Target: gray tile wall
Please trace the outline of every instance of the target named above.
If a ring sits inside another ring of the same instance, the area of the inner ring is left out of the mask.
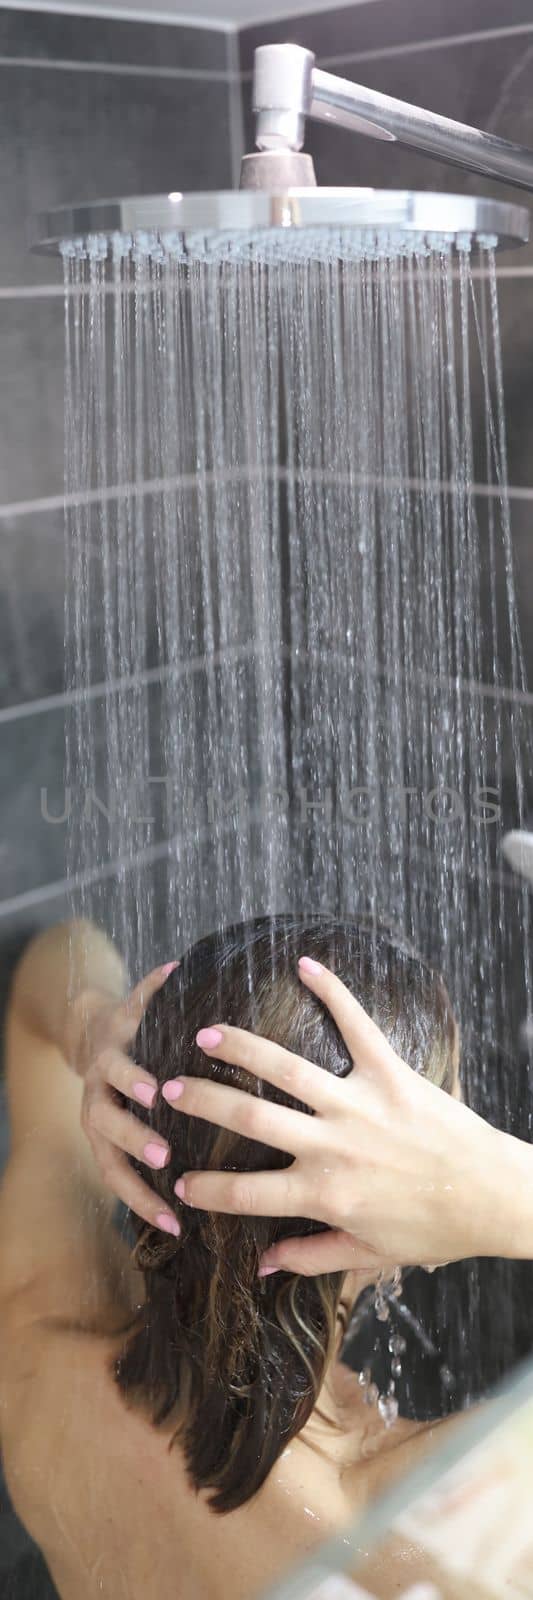
[[[29,252],[29,219],[42,207],[119,194],[232,186],[241,116],[236,37],[219,30],[0,9],[0,380],[0,951],[7,952],[35,924],[64,915],[64,828],[50,826],[41,817],[40,789],[46,783],[51,797],[63,793],[64,579],[63,530],[63,324],[62,271],[59,261]]]
[[[374,0],[343,9],[243,31],[239,38],[215,31],[0,9],[0,124],[4,156],[0,178],[0,765],[0,936],[37,915],[55,917],[64,870],[64,831],[43,822],[39,800],[42,782],[61,793],[63,692],[63,319],[61,273],[57,261],[30,254],[27,219],[40,207],[118,192],[231,185],[236,179],[241,141],[241,89],[247,147],[252,143],[249,92],[253,47],[264,40],[290,38],[314,48],[323,66],[533,145],[533,17],[529,0],[484,0],[482,28],[478,0]],[[499,269],[518,586],[530,676],[533,681],[533,585],[532,581],[533,475],[529,445],[533,405],[533,249],[501,258]],[[392,150],[333,128],[308,128],[319,180],[504,192],[410,152]]]
[[[62,793],[63,711],[63,313],[59,263],[28,250],[28,219],[40,206],[112,193],[175,187],[225,186],[235,181],[240,147],[241,90],[248,147],[251,143],[249,84],[253,47],[264,39],[289,37],[313,47],[320,62],[378,87],[533,145],[533,20],[528,0],[485,0],[481,28],[478,1],[376,0],[323,15],[315,14],[231,36],[215,31],[0,9],[0,115],[4,156],[0,177],[0,775],[0,929],[6,936],[35,917],[56,916],[64,877],[64,831],[42,820],[40,790]],[[518,590],[530,675],[533,662],[533,586],[531,580],[533,468],[530,464],[533,279],[533,248],[503,259],[499,268]],[[387,148],[334,129],[313,126],[308,133],[320,180],[491,190],[492,186],[408,152]]]

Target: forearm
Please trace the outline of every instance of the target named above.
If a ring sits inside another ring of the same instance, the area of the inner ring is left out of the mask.
[[[485,1218],[485,1244],[477,1253],[505,1257],[509,1259],[533,1260],[533,1146],[508,1135],[498,1134],[494,1149],[493,1178],[493,1203]]]
[[[83,1013],[88,1015],[98,1003],[121,998],[126,988],[126,970],[121,956],[106,935],[88,921],[80,920],[54,926],[30,942],[16,970],[10,996],[10,1009],[29,1030],[44,1042],[54,1045],[67,1060],[71,1059],[83,1021]]]
[[[63,1314],[74,1322],[93,1322],[104,1306],[107,1317],[121,1301],[121,1285],[113,1270],[115,1197],[103,1177],[81,1122],[82,1103],[86,1085],[72,1067],[83,1070],[83,1027],[79,1004],[84,996],[108,1010],[116,1007],[124,988],[124,968],[110,941],[89,924],[78,922],[55,927],[30,942],[14,974],[6,1015],[5,1059],[10,1151],[0,1191],[3,1237],[0,1253],[0,1294],[34,1293],[41,1314]],[[77,1035],[70,1024],[76,1016]]]
[[[6,1016],[5,1043],[5,1075],[8,1100],[11,1154],[22,1150],[36,1160],[36,1152],[63,1152],[68,1161],[101,1196],[104,1192],[98,1170],[80,1121],[83,1083],[71,1068],[80,1066],[84,1029],[83,1010],[96,1004],[112,1004],[123,994],[125,977],[123,964],[109,939],[89,923],[80,921],[55,926],[30,941],[15,971]]]

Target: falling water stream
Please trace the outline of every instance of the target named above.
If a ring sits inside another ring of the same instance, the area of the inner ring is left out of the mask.
[[[495,257],[489,238],[474,256],[467,236],[455,251],[447,238],[304,231],[295,242],[276,230],[247,239],[197,237],[185,253],[181,236],[98,237],[64,243],[66,328],[67,652],[72,708],[67,741],[67,780],[71,794],[69,861],[76,910],[102,918],[124,951],[133,976],[217,927],[268,912],[328,912],[390,926],[443,971],[461,1027],[466,1093],[488,1115],[511,1115],[517,1094],[513,1070],[493,1067],[495,1049],[511,1056],[531,1001],[526,899],[502,869],[501,836],[524,817],[531,767],[524,674],[514,591]]]

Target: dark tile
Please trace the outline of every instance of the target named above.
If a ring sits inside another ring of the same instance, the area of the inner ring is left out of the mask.
[[[115,860],[130,860],[167,837],[169,813],[164,792],[154,781],[165,770],[161,746],[161,688],[157,681],[146,684],[142,706],[149,731],[149,748],[144,752],[141,733],[135,731],[134,704],[130,691],[121,690],[119,728],[120,757],[113,761],[113,711],[116,705],[112,689],[109,695],[99,693],[83,702],[81,717],[72,707],[60,703],[50,709],[0,723],[0,920],[4,902],[64,880],[73,867],[76,872],[108,871]],[[72,738],[73,770],[68,770],[66,760],[66,734]],[[135,750],[134,779],[128,761]]]
[[[533,485],[533,386],[532,382],[533,360],[533,277],[520,280],[502,279],[499,283],[499,307],[502,347],[509,482],[517,487],[529,487]]]
[[[2,239],[0,286],[61,282],[61,265],[57,259],[33,255],[29,248],[33,220],[39,211],[53,206],[133,194],[231,187],[231,164],[228,84],[183,78],[178,80],[0,66],[0,136],[5,157],[0,176],[0,228]]]
[[[45,821],[41,810],[41,789],[49,795],[51,812],[57,797],[64,796],[64,719],[61,710],[44,716],[31,718],[0,727],[0,916],[1,902],[65,877],[65,827]]]
[[[0,636],[2,643],[0,658],[0,707],[5,708],[62,692],[64,685],[64,536],[62,511],[58,511],[24,517],[0,518]]]
[[[65,693],[69,681],[70,646],[74,641],[76,630],[73,603],[65,617],[65,585],[69,568],[66,545],[73,537],[71,529],[65,534],[63,509],[59,509],[20,516],[0,517],[0,637],[2,644],[0,655],[0,721],[29,703]],[[89,570],[89,580],[92,597],[89,679],[92,685],[103,682],[107,677],[103,627],[102,555],[97,530],[97,507],[93,511],[93,530]],[[116,532],[115,507],[108,507],[108,536],[114,547]],[[155,626],[152,653],[148,664],[152,665],[155,652]],[[70,565],[72,595],[72,569]]]
[[[0,917],[3,902],[41,890],[48,885],[65,881],[68,869],[67,833],[70,822],[68,816],[68,797],[65,784],[65,714],[60,708],[47,713],[0,726]],[[72,819],[85,800],[85,786],[80,783],[79,793],[72,797]],[[102,747],[103,723],[101,718],[97,741],[100,752]],[[88,870],[96,864],[95,855],[83,864]],[[104,788],[96,788],[95,792],[103,801]]]
[[[252,63],[254,49],[261,44],[289,41],[313,50],[320,59],[414,44],[422,40],[530,24],[532,20],[530,0],[485,0],[481,9],[478,0],[406,0],[401,5],[390,0],[372,0],[367,4],[360,4],[281,19],[275,22],[243,29],[240,35],[241,69],[247,71]]]
[[[27,703],[61,694],[72,688],[72,647],[77,636],[73,594],[78,590],[74,552],[75,534],[72,511],[65,533],[63,508],[0,518],[0,725]],[[83,679],[93,686],[103,683],[111,676],[125,676],[125,666],[115,658],[117,646],[113,639],[107,654],[104,633],[104,568],[102,552],[105,538],[113,552],[113,573],[124,570],[123,557],[118,555],[121,537],[125,539],[125,521],[117,527],[117,502],[110,500],[105,507],[105,531],[100,525],[100,510],[97,504],[91,509],[89,580],[91,596],[91,621],[88,658]],[[156,509],[160,503],[148,495],[142,499],[147,564],[146,577],[145,618],[147,635],[146,654],[133,665],[137,672],[157,668],[162,652],[158,642],[154,576],[151,562],[152,532],[158,528]],[[69,606],[65,616],[65,587],[69,583]],[[110,604],[114,612],[117,597],[114,591]]]
[[[222,30],[188,27],[73,15],[28,10],[18,11],[1,8],[0,13],[0,56],[41,60],[66,60],[137,65],[148,68],[226,71],[227,38]]]
[[[31,300],[0,300],[0,346],[2,353],[0,376],[0,505],[63,493],[63,311],[61,299],[40,298]]]
[[[493,628],[491,620],[491,589],[495,598],[497,619],[497,647],[504,683],[511,685],[511,654],[508,615],[508,598],[504,554],[501,540],[496,539],[496,560],[492,574],[489,539],[489,506],[487,501],[479,498],[476,502],[481,542],[481,607],[484,620],[484,675],[488,677],[491,666]],[[529,501],[513,500],[511,504],[511,520],[514,579],[517,613],[523,648],[528,690],[533,693],[533,499]],[[528,714],[533,734],[533,702]]]

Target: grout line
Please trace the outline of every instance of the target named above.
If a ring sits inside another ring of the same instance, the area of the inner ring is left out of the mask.
[[[262,469],[249,470],[245,466],[222,473],[208,472],[201,474],[195,472],[168,479],[157,479],[69,494],[60,494],[43,498],[0,505],[0,520],[13,520],[19,517],[92,505],[105,504],[130,498],[138,498],[183,490],[195,490],[201,476],[202,483],[219,485],[225,482],[253,481],[254,477],[262,477]],[[426,490],[434,493],[451,494],[458,492],[452,481],[411,478],[381,478],[318,470],[293,474],[299,481],[305,479],[338,485],[349,484],[352,488],[367,487],[386,490],[402,488],[412,492]],[[473,498],[502,500],[502,490],[497,484],[474,483],[460,492]],[[520,486],[508,485],[503,498],[528,503],[533,501],[533,486]],[[287,469],[281,468],[273,475],[284,481],[289,475]]]
[[[333,68],[340,69],[354,63],[408,56],[433,50],[442,50],[468,44],[485,43],[490,41],[530,35],[533,31],[533,22],[506,26],[494,29],[475,30],[465,33],[413,40],[409,43],[377,47],[363,51],[349,50],[331,55],[316,56],[316,66],[326,70]],[[241,83],[251,83],[253,70],[251,66],[241,71]],[[308,20],[312,21],[314,13],[310,12]]]
[[[69,494],[59,494],[32,501],[15,502],[9,505],[0,506],[0,519],[5,518],[9,519],[24,515],[77,508],[86,505],[96,505],[133,498],[143,498],[151,494],[157,494],[173,491],[180,487],[186,490],[195,488],[198,480],[196,472],[167,480],[163,479],[147,480],[140,484],[129,484],[104,488]],[[206,481],[214,481],[218,475],[205,473]]]
[[[47,884],[35,890],[29,890],[4,900],[0,900],[0,920],[4,918],[56,898],[67,896],[81,889],[100,883],[124,870],[129,870],[139,865],[152,865],[169,853],[176,840],[166,840],[158,845],[152,846],[132,857],[119,859],[75,876]]]
[[[21,300],[62,297],[64,292],[64,284],[51,285],[9,286],[0,287],[0,300],[20,299]]]
[[[239,189],[241,161],[245,151],[244,114],[242,88],[239,71],[239,48],[237,32],[227,36],[227,63],[230,76],[229,99],[231,173],[232,188]]]
[[[168,665],[149,668],[144,672],[99,682],[86,688],[62,691],[56,694],[0,709],[0,725],[62,709],[66,709],[77,704],[108,698],[113,694],[167,682],[173,678],[189,676],[205,668],[207,656],[203,653],[174,666]],[[254,654],[254,645],[252,641],[241,646],[228,647],[224,650],[213,652],[209,659],[214,666],[233,660],[241,661]]]
[[[514,278],[521,279],[525,279],[533,277],[533,266],[515,267],[501,267],[496,264],[496,278],[507,280]],[[472,268],[472,277],[481,278],[485,278],[490,275],[482,269]]]
[[[12,67],[97,74],[176,80],[185,79],[202,82],[233,82],[233,77],[224,69],[180,68],[149,66],[138,64],[133,64],[87,61],[77,61],[72,59],[52,58],[45,59],[29,57],[0,55],[0,67]]]
[[[153,668],[136,677],[103,681],[84,689],[70,691],[66,690],[30,701],[0,709],[0,726],[19,720],[68,708],[80,703],[88,703],[131,686],[149,686],[151,682],[163,682],[165,678],[165,668]]]
[[[89,285],[65,289],[64,282],[54,284],[18,285],[0,286],[0,300],[64,299],[65,295],[69,298],[75,298],[83,295],[89,298],[92,293]],[[230,106],[232,183],[234,188],[238,187],[241,157],[244,152],[244,135],[242,129],[242,121],[234,95],[234,91],[229,77],[224,80],[230,85]],[[526,266],[501,266],[496,262],[496,278],[504,281],[533,279],[533,264]],[[488,268],[472,266],[470,275],[477,281],[490,281],[492,274]],[[114,284],[108,281],[95,293],[113,296],[116,292]],[[121,285],[121,294],[135,291],[135,285]],[[452,277],[459,279],[461,271],[452,267]]]
[[[145,24],[147,20],[147,12],[139,6],[124,4],[107,4],[105,0],[88,0],[88,4],[78,0],[31,0],[31,11],[43,14],[51,13],[84,18],[97,18],[104,20],[126,21],[132,23]],[[155,9],[150,11],[150,23],[172,26],[200,31],[219,32],[234,32],[236,27],[235,20],[215,18],[203,15],[195,16],[189,13]],[[29,8],[27,0],[3,0],[3,9],[26,12]]]
[[[175,835],[143,850],[130,857],[120,858],[101,866],[62,880],[58,880],[0,901],[0,920],[57,898],[68,898],[79,890],[95,886],[122,873],[139,867],[155,865],[159,861],[165,859],[183,836]],[[525,886],[524,881],[519,874],[510,872],[505,868],[490,870],[481,874],[481,870],[466,873],[468,882],[480,878],[485,883],[487,879],[496,886],[522,892]],[[227,827],[233,826],[230,820]]]
[[[445,49],[462,45],[482,43],[514,37],[519,38],[533,33],[533,21],[492,29],[481,29],[459,34],[418,39],[406,44],[383,46],[363,51],[349,51],[328,56],[317,57],[317,65],[325,68],[346,65],[352,62],[377,60]]]
[[[55,694],[0,709],[0,726],[29,718],[70,708],[75,705],[108,698],[114,694],[145,688],[190,676],[205,669],[208,656],[203,653],[175,665],[164,665],[147,669],[145,672],[101,681],[86,688],[62,691]],[[459,685],[464,693],[503,704],[518,706],[533,707],[533,691],[490,684],[477,680],[459,679]],[[253,640],[245,644],[226,648],[209,654],[211,665],[227,664],[232,660],[240,662],[254,656],[256,648]],[[434,676],[431,683],[457,688],[456,682]],[[417,670],[414,674],[414,680],[421,685],[428,681],[428,675]],[[289,646],[281,646],[281,655],[290,658]],[[377,676],[387,676],[385,669],[378,669]],[[305,652],[309,657],[317,652]],[[330,658],[331,652],[325,652]]]

